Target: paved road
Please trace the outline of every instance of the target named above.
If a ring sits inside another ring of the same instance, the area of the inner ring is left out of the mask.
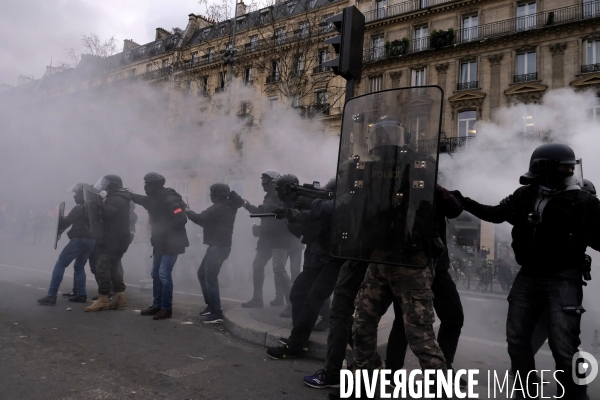
[[[36,251],[30,246],[17,247],[18,252],[4,243],[0,245],[0,372],[0,391],[2,399],[93,399],[152,398],[195,399],[199,398],[232,399],[327,399],[327,393],[304,387],[301,377],[320,368],[321,364],[312,360],[274,361],[267,358],[263,349],[231,337],[222,327],[200,325],[197,313],[204,306],[198,290],[191,282],[185,289],[188,294],[178,293],[175,297],[175,317],[171,320],[155,322],[134,312],[148,305],[151,294],[136,287],[136,280],[127,288],[131,306],[126,310],[87,314],[82,311],[85,305],[69,303],[61,298],[55,307],[38,306],[34,300],[43,296],[48,286],[52,265],[58,252]],[[468,292],[461,293],[466,319],[455,363],[456,368],[481,368],[480,398],[486,398],[487,370],[505,371],[508,365],[504,332],[507,303],[504,296]],[[598,307],[588,305],[582,330],[583,348],[590,353]],[[222,294],[229,299],[223,303],[225,309],[238,306],[249,294],[248,284],[235,282]],[[546,344],[537,357],[538,368],[552,369],[553,362]],[[409,352],[407,368],[417,368],[416,358]],[[65,278],[61,290],[69,290],[70,278]],[[592,383],[592,390],[600,393],[600,381]],[[552,395],[554,390],[548,387],[545,395]],[[95,294],[95,285],[90,284],[91,294]]]

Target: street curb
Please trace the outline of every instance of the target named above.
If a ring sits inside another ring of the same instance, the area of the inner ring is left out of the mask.
[[[231,335],[244,341],[264,347],[279,346],[278,339],[282,337],[289,337],[291,330],[257,321],[250,314],[252,309],[235,308],[225,312],[223,324]],[[309,342],[309,350],[305,356],[313,359],[325,361],[327,354],[327,337],[324,335],[311,335]],[[389,329],[379,330],[378,338],[385,338],[385,342],[378,341],[378,351],[380,355],[384,356],[387,346],[387,339],[389,335]],[[350,359],[351,354],[348,346],[346,353],[346,359]]]

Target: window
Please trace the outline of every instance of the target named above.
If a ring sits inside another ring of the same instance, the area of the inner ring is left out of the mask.
[[[583,3],[583,14],[584,18],[591,18],[600,15],[600,1],[596,0],[584,0]]]
[[[309,37],[309,34],[310,26],[309,22],[302,22],[298,24],[299,30],[299,34],[301,38],[305,38]]]
[[[162,62],[162,68],[167,68],[169,65],[169,59],[163,59]]]
[[[146,73],[151,72],[152,70],[152,64],[147,64],[146,67]]]
[[[476,132],[475,126],[477,114],[476,111],[463,111],[458,114],[458,137],[463,137],[474,136]]]
[[[420,0],[420,8],[426,8],[430,7],[430,0]]]
[[[240,105],[240,115],[247,115],[251,113],[251,103],[249,102],[241,102]]]
[[[189,194],[189,182],[187,181],[177,181],[179,182],[175,182],[175,191],[181,195],[184,196]]]
[[[327,105],[328,103],[328,92],[325,90],[319,90],[315,92],[316,96],[316,104],[319,105]]]
[[[308,4],[310,9],[312,9],[316,6],[317,2],[317,0],[309,0]]]
[[[590,108],[590,116],[593,122],[600,122],[600,97],[597,97],[596,100],[596,104]]]
[[[293,108],[297,108],[301,106],[301,94],[295,94],[292,99],[292,106]]]
[[[224,24],[222,24],[219,29],[219,32],[222,36],[225,32],[225,28],[226,28]]]
[[[376,0],[376,19],[379,19],[387,17],[386,16],[387,0]]]
[[[207,54],[208,58],[208,62],[213,62],[215,57],[215,52],[214,48],[210,48],[209,50],[208,48],[208,52]]]
[[[428,27],[426,26],[422,26],[424,27],[415,28],[415,33],[414,37],[415,39],[414,46],[414,50],[417,51],[426,50],[428,47]]]
[[[517,30],[524,30],[531,29],[536,27],[536,2],[529,2],[517,6]]]
[[[301,75],[304,71],[304,66],[305,64],[304,59],[304,55],[302,54],[297,54],[295,57],[294,71],[297,76]]]
[[[253,83],[252,69],[251,67],[247,67],[244,72],[244,81],[246,85],[249,85]]]
[[[278,101],[278,97],[274,96],[275,97],[269,97],[269,109],[271,110],[275,110],[277,109]]]
[[[198,60],[199,60],[198,56],[198,52],[196,51],[197,52],[192,52],[191,56],[191,60],[192,66],[194,66],[198,64]]]
[[[328,60],[328,50],[326,49],[322,50],[319,50],[318,57],[318,64],[319,66],[323,64],[324,62]]]
[[[293,12],[296,4],[295,2],[289,2],[291,3],[287,3],[287,7],[288,13],[290,16]]]
[[[384,58],[385,55],[384,38],[383,36],[372,37],[373,56],[373,60]]]
[[[232,42],[230,41],[226,43],[225,48],[226,49],[231,49],[232,47]]]
[[[277,28],[274,33],[275,44],[280,45],[284,43],[285,41],[286,32],[285,28]]]
[[[221,88],[221,89],[225,87],[226,76],[226,72],[219,72],[219,88]]]
[[[125,58],[128,59],[130,58],[131,52],[130,51],[125,54]]]
[[[162,41],[159,41],[155,43],[155,51],[158,51],[160,48],[162,44]]]
[[[536,52],[534,51],[532,52],[528,52],[517,54],[516,74],[515,79],[515,83],[537,80],[536,56]]]
[[[426,69],[424,68],[420,69],[412,70],[411,82],[411,86],[422,86],[426,85]]]
[[[280,78],[280,72],[281,64],[279,60],[273,60],[271,63],[271,76],[273,81],[278,81]]]
[[[471,15],[473,16],[463,17],[462,22],[463,23],[462,40],[464,42],[475,40],[478,38],[478,15]]]
[[[271,9],[268,8],[260,10],[260,22],[263,23],[264,23],[268,22],[269,18],[270,10]]]
[[[131,70],[130,68],[130,76],[133,77],[134,77],[136,72],[136,68],[132,68]]]
[[[320,29],[321,33],[325,33],[331,31],[333,28],[333,24],[331,23],[326,22],[326,20],[334,15],[333,13],[329,13],[329,14],[324,15],[320,24]]]
[[[145,53],[146,48],[145,47],[141,47],[139,50],[139,54],[142,55],[146,54]]]
[[[516,119],[515,123],[517,131],[524,133],[528,133],[535,132],[536,129],[535,124],[535,119],[536,121],[535,115],[533,111],[534,109],[530,106],[525,106],[521,108],[521,112],[515,115]]]
[[[589,40],[585,42],[586,54],[586,59],[585,61],[586,65],[600,64],[600,40],[591,41]]]
[[[206,39],[208,36],[210,32],[210,28],[209,28],[202,30],[202,35],[203,39]]]
[[[201,79],[201,88],[200,88],[202,95],[207,95],[208,93],[208,76],[203,76]]]
[[[382,85],[383,79],[382,75],[378,75],[380,76],[370,77],[369,80],[369,93],[377,92],[382,90]]]
[[[256,35],[252,36],[251,35],[249,39],[250,47],[250,51],[256,51],[258,48],[258,36]]]
[[[472,89],[477,88],[478,84],[477,77],[477,62],[475,61],[461,63],[460,77],[459,81],[458,90]]]

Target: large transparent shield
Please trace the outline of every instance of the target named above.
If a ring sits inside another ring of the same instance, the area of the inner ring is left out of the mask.
[[[95,189],[87,187],[83,187],[84,205],[86,216],[86,226],[92,234],[97,242],[101,239],[103,230],[102,213],[102,199]]]
[[[443,90],[436,85],[388,90],[353,98],[346,103],[343,116],[338,167],[338,180],[332,224],[331,253],[336,257],[411,267],[426,267],[431,261],[435,227],[434,204],[443,95]]]
[[[64,218],[65,202],[61,202],[58,207],[58,216],[55,234],[54,248],[56,251],[57,247],[57,244],[61,237],[63,230],[60,229],[60,221]]]

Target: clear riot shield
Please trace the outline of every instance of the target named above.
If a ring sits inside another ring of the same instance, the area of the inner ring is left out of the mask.
[[[394,89],[360,96],[349,100],[345,105],[342,124],[335,205],[332,219],[331,254],[336,257],[411,267],[426,267],[431,260],[434,235],[434,205],[443,96],[443,90],[437,86],[418,87]]]
[[[84,207],[86,218],[86,226],[92,234],[97,242],[101,239],[103,231],[102,212],[102,199],[95,189],[87,187],[83,187]]]
[[[58,216],[56,228],[55,235],[54,249],[56,250],[57,248],[57,244],[61,237],[63,230],[60,229],[60,222],[63,217],[64,219],[65,202],[61,202],[58,207]]]

